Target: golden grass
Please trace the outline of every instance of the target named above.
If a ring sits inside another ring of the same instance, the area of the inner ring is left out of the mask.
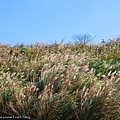
[[[120,37],[116,41],[112,41],[103,45],[86,45],[81,43],[73,44],[69,43],[64,45],[61,44],[47,45],[37,43],[33,45],[29,46],[21,45],[12,47],[8,45],[0,45],[0,109],[0,116],[29,116],[33,120],[118,120],[120,117],[120,96],[119,91],[120,79]]]

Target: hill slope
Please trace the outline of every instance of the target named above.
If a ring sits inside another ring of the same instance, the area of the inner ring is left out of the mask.
[[[69,44],[61,45],[63,44],[43,45],[37,44],[29,46],[21,45],[12,47],[5,45],[0,44],[0,109],[0,116],[11,116],[25,118],[25,116],[29,117],[33,120],[97,120],[116,120],[120,119],[120,92],[119,94],[120,86],[120,40],[119,38],[114,41],[101,45],[87,45],[79,43],[75,44]]]

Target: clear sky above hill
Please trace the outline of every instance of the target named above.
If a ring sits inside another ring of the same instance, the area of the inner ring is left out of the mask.
[[[13,45],[20,43],[30,44],[36,42],[54,43],[56,41],[60,42],[63,38],[65,43],[66,42],[73,41],[71,37],[75,34],[82,34],[87,33],[94,37],[95,36],[94,42],[101,42],[102,39],[107,39],[111,38],[111,39],[120,35],[120,0],[0,0],[0,43],[10,43]]]

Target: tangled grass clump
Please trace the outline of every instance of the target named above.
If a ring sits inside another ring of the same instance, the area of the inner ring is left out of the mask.
[[[42,45],[38,43],[34,45],[29,46],[21,45],[12,47],[7,45],[0,45],[0,109],[0,116],[29,116],[33,120],[120,120],[120,92],[119,94],[120,86],[120,41],[119,37],[116,41],[112,41],[103,45],[87,45],[80,43],[74,44],[70,44],[61,45],[63,44],[46,45]]]

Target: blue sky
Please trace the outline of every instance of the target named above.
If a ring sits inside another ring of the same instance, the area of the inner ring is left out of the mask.
[[[87,33],[94,37],[95,36],[94,42],[101,42],[101,39],[106,39],[104,40],[111,38],[111,39],[120,35],[120,0],[0,0],[0,43],[9,43],[13,45],[20,43],[30,44],[36,42],[53,43],[56,41],[60,42],[63,38],[65,43],[66,42],[72,41],[72,36],[75,34],[83,34]]]

